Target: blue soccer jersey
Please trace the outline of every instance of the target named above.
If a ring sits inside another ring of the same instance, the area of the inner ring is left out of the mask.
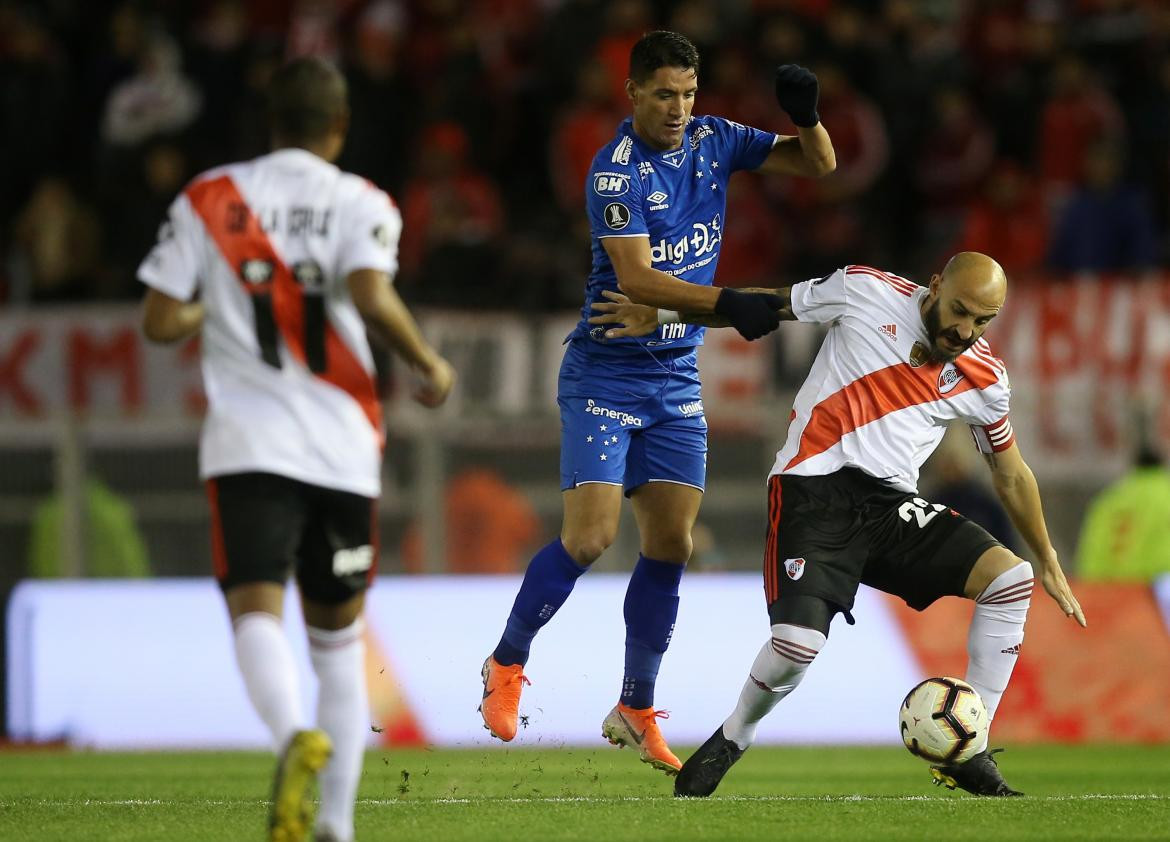
[[[609,237],[648,236],[653,268],[692,283],[711,286],[715,277],[725,217],[727,184],[732,172],[760,167],[775,144],[777,135],[713,116],[699,116],[688,123],[680,149],[657,151],[643,142],[634,132],[631,117],[622,122],[613,141],[600,150],[592,162],[585,188],[592,239],[592,268],[588,279],[582,317],[569,339],[587,339],[592,347],[621,352],[640,348],[682,348],[701,344],[705,328],[680,323],[661,325],[657,333],[642,337],[604,338],[605,326],[588,325],[592,302],[603,301],[602,290],[617,290],[616,274],[601,241]]]

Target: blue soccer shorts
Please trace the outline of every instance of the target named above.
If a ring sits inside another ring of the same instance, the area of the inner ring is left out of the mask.
[[[560,371],[558,394],[562,432],[560,466],[562,491],[588,483],[622,485],[626,496],[646,481],[667,481],[705,489],[707,433],[694,347],[651,354],[641,349],[628,354],[590,353],[582,347],[586,341],[570,341]]]

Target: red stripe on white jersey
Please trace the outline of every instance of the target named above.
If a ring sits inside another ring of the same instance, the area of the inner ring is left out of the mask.
[[[859,274],[872,277],[885,283],[903,295],[909,297],[918,287],[909,281],[893,276],[870,267],[860,266],[850,266],[846,268],[846,274]]]
[[[277,252],[231,177],[224,175],[195,183],[186,190],[187,197],[225,260],[237,273],[243,260],[258,259],[269,261],[273,267],[271,286],[274,316],[282,338],[291,354],[303,364],[306,360],[304,341],[305,310],[303,290]],[[384,445],[381,408],[372,378],[332,325],[326,320],[325,331],[326,370],[314,375],[346,392],[358,403],[377,434],[380,445]],[[227,228],[228,206],[235,208],[238,230]],[[243,219],[238,212],[243,208]]]
[[[915,368],[906,363],[898,363],[860,377],[816,405],[802,433],[798,453],[783,467],[786,471],[806,460],[829,449],[845,436],[863,426],[899,410],[942,399],[936,382],[943,366],[936,363]],[[948,400],[969,389],[983,389],[997,381],[997,377],[980,367],[972,366],[967,370],[960,369],[964,376],[947,395]]]
[[[982,361],[987,363],[993,368],[1002,373],[1006,371],[1006,366],[1003,361],[994,355],[985,341],[982,339],[976,341],[971,347],[973,354]]]

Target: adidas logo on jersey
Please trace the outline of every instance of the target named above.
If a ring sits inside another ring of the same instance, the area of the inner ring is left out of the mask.
[[[1019,655],[1020,653],[1020,646],[1022,646],[1018,643],[1000,651],[1002,654]]]
[[[892,341],[897,341],[897,324],[887,324],[879,327],[879,331]]]

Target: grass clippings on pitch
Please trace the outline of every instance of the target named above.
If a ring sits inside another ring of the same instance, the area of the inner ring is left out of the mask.
[[[726,839],[851,840],[1170,840],[1170,747],[1017,747],[997,756],[1009,782],[1029,795],[1021,799],[980,799],[932,787],[926,765],[897,748],[756,748],[747,753],[711,800],[673,800],[670,779],[640,763],[632,752],[613,749],[519,749],[372,752],[368,755],[357,810],[358,839],[490,842],[521,840],[721,840]],[[272,758],[258,753],[89,753],[8,751],[0,754],[0,841],[79,842],[263,840]]]

